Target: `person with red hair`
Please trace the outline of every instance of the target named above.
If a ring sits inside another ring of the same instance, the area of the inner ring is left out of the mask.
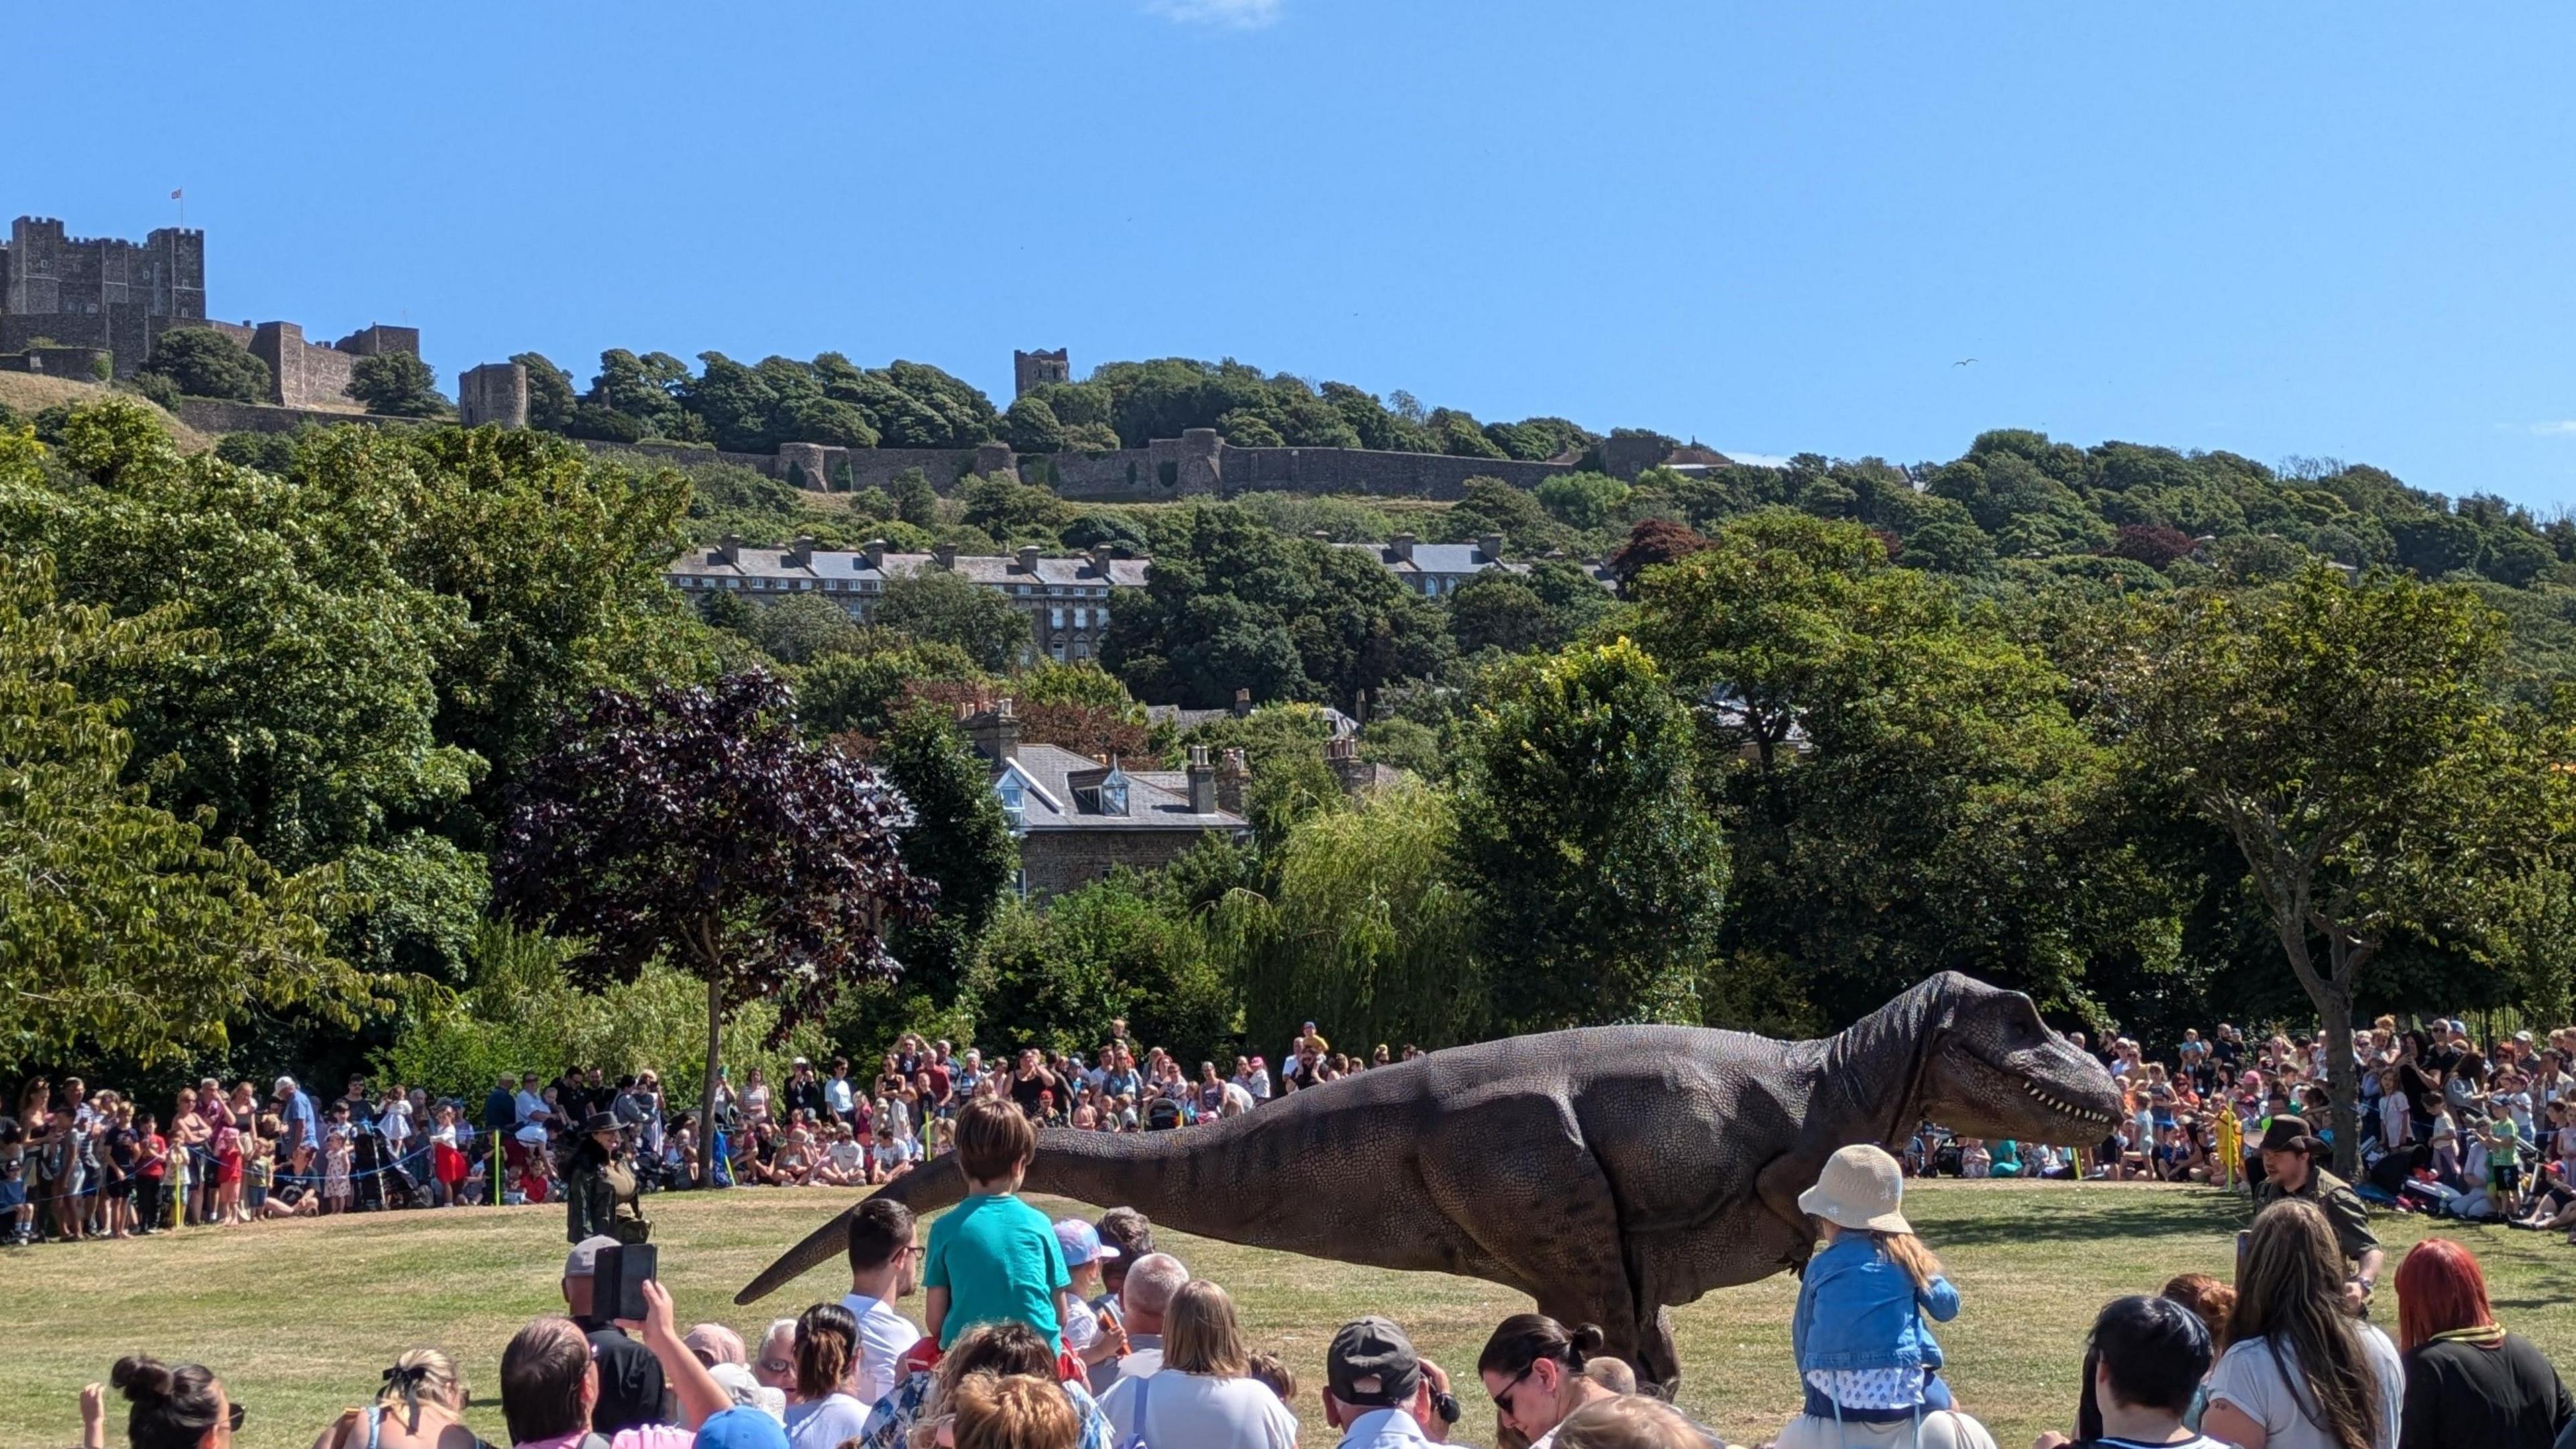
[[[2576,1416],[2576,1403],[2552,1366],[2528,1341],[2503,1329],[2494,1319],[2481,1269],[2475,1257],[2460,1244],[2439,1237],[2422,1240],[2408,1253],[2395,1274],[2405,1387],[2398,1449],[2549,1449]]]

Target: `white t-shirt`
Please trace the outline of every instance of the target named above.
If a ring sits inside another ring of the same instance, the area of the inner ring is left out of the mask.
[[[878,1169],[882,1171],[890,1171],[907,1165],[913,1161],[912,1145],[904,1139],[898,1138],[879,1142],[873,1149]]]
[[[2268,1449],[2338,1449],[2334,1438],[2307,1418],[2310,1402],[2304,1386],[2294,1388],[2286,1381],[2268,1340],[2252,1339],[2231,1345],[2213,1370],[2208,1383],[2209,1402],[2228,1402],[2265,1428]],[[2371,1449],[2396,1449],[2404,1392],[2402,1361],[2388,1337],[2375,1326],[2363,1324],[2356,1327],[2378,1382],[2380,1406]],[[2297,1365],[2295,1351],[2284,1345],[2280,1356],[2295,1376]]]
[[[854,1140],[835,1140],[829,1148],[828,1156],[834,1168],[845,1173],[857,1170],[865,1164],[868,1149]]]
[[[900,1378],[896,1362],[924,1336],[920,1328],[885,1301],[851,1292],[841,1302],[857,1321],[859,1330],[858,1352],[851,1373],[850,1396],[863,1406],[872,1405],[891,1391]]]
[[[1193,1449],[1296,1449],[1298,1421],[1267,1386],[1254,1379],[1170,1372],[1141,1377],[1123,1377],[1102,1397],[1100,1405],[1112,1424],[1113,1442],[1125,1444],[1142,1432],[1153,1445],[1189,1446]],[[1139,1398],[1144,1402],[1142,1425],[1137,1422]]]
[[[790,1404],[785,1411],[785,1428],[790,1449],[838,1449],[844,1442],[863,1436],[868,1414],[867,1408],[849,1394],[834,1393],[818,1401]]]

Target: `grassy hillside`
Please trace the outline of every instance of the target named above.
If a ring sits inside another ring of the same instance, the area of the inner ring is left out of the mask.
[[[192,429],[171,414],[136,393],[115,393],[103,385],[62,378],[0,371],[0,404],[24,418],[57,404],[94,402],[110,396],[119,396],[153,412],[183,452],[199,453],[211,447],[214,440]]]

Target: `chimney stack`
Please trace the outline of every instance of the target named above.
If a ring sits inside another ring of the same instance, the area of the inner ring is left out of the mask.
[[[1094,547],[1090,552],[1090,557],[1093,568],[1104,581],[1111,577],[1111,563],[1116,554],[1110,547],[1103,545]]]
[[[890,547],[889,542],[882,538],[875,538],[867,541],[863,546],[863,552],[868,568],[881,571],[884,558]]]
[[[1389,541],[1388,551],[1397,561],[1408,562],[1412,560],[1415,545],[1417,540],[1415,535],[1410,533],[1398,533]]]
[[[739,565],[742,539],[737,535],[728,533],[722,536],[714,553],[713,562]]]
[[[810,536],[798,536],[791,543],[783,561],[785,566],[791,568],[810,567],[817,540]]]
[[[1376,766],[1358,759],[1356,751],[1356,737],[1338,736],[1327,741],[1327,763],[1345,796],[1357,796],[1375,781]]]
[[[1218,806],[1216,786],[1216,772],[1210,761],[1209,750],[1204,744],[1189,747],[1187,762],[1188,795],[1191,813],[1203,815],[1216,813]]]
[[[1221,810],[1240,815],[1244,808],[1244,789],[1248,774],[1244,751],[1239,747],[1229,747],[1223,751],[1215,775],[1216,803]]]
[[[934,546],[933,554],[936,566],[944,570],[953,570],[958,551],[954,544],[939,544]]]
[[[1505,538],[1500,534],[1487,534],[1479,537],[1477,542],[1479,550],[1487,562],[1498,563],[1502,561]]]
[[[1020,724],[1015,715],[1014,699],[1004,696],[994,703],[993,707],[967,721],[967,731],[974,748],[990,762],[998,765],[1015,758],[1019,741]]]
[[[1037,545],[1023,545],[1016,551],[1017,567],[1020,572],[1035,574],[1041,551]]]
[[[1247,717],[1253,711],[1251,692],[1248,688],[1237,688],[1234,693],[1232,708],[1232,715],[1238,719]]]

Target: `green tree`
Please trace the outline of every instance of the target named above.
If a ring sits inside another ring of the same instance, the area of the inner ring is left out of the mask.
[[[872,737],[885,735],[903,710],[911,686],[982,683],[986,675],[965,652],[950,644],[918,640],[887,629],[868,634],[868,647],[858,652],[825,654],[805,670],[798,684],[800,718],[810,730],[826,735],[851,732]]]
[[[1544,600],[1516,576],[1497,569],[1471,577],[1450,596],[1450,630],[1461,652],[1470,653],[1489,647],[1512,653],[1553,648],[1565,642]]]
[[[1717,827],[1697,801],[1691,725],[1651,658],[1627,640],[1523,662],[1500,675],[1462,750],[1458,837],[1453,879],[1472,901],[1473,936],[1500,1027],[1518,1032],[1621,1019],[1697,1019],[1692,987],[1712,944],[1728,868]]]
[[[1450,797],[1429,787],[1410,784],[1369,796],[1356,810],[1318,812],[1301,820],[1269,858],[1273,881],[1264,892],[1237,888],[1218,900],[1206,924],[1213,952],[1241,985],[1247,1034],[1254,1042],[1276,1040],[1306,1019],[1328,1020],[1357,1043],[1412,1043],[1436,1047],[1478,1039],[1486,1027],[1485,975],[1473,956],[1469,897],[1450,878],[1458,824]]]
[[[11,1065],[106,1050],[148,1063],[224,1049],[228,1024],[254,1009],[309,1011],[350,1025],[371,1003],[368,979],[331,954],[319,917],[336,910],[333,870],[282,876],[237,839],[218,839],[210,811],[185,822],[150,803],[146,787],[122,782],[133,740],[115,725],[117,706],[85,695],[77,681],[127,656],[185,649],[188,641],[165,633],[166,615],[113,621],[105,608],[58,605],[46,561],[0,555],[0,838],[0,1042]],[[0,452],[23,466],[34,446],[24,434],[0,435]]]
[[[1683,697],[1702,703],[1703,783],[1728,832],[1732,861],[1729,910],[1720,938],[1729,970],[1797,992],[1795,999],[1734,1002],[1769,1019],[1846,1020],[1927,974],[1957,968],[2023,988],[2052,1005],[2084,1006],[2094,977],[2112,967],[2155,975],[2172,966],[2172,907],[2110,825],[2120,811],[2111,759],[2067,710],[2067,680],[2040,654],[1960,617],[1950,593],[1930,575],[1889,567],[1881,541],[1862,527],[1773,508],[1727,522],[1700,552],[1640,578],[1634,628]]]
[[[890,950],[906,965],[889,1018],[913,1019],[955,1002],[976,947],[1009,894],[1018,865],[1018,847],[984,764],[937,706],[921,704],[905,712],[876,753],[873,762],[908,805],[908,818],[897,834],[899,854],[912,875],[937,887],[937,912],[925,923],[897,928],[889,937]]]
[[[2340,1173],[2355,1171],[2357,1078],[2350,1045],[2356,977],[2397,933],[2410,930],[2477,942],[2510,928],[2520,887],[2544,868],[2569,822],[2563,726],[2498,702],[2488,683],[2502,650],[2501,621],[2466,591],[2383,577],[2354,584],[2320,563],[2266,594],[2230,595],[2194,591],[2137,613],[2134,633],[2104,655],[2097,694],[2130,768],[2143,787],[2228,833],[2269,916],[2280,950],[2321,1019]]]
[[[1045,399],[1035,396],[1024,396],[1014,401],[1003,418],[1004,438],[1016,452],[1028,454],[1057,452],[1065,445],[1065,428]]]
[[[1217,1059],[1236,1037],[1234,1001],[1199,932],[1187,921],[1162,909],[1137,878],[1123,871],[1050,900],[1043,913],[1018,903],[1005,910],[988,936],[971,977],[977,1036],[1002,1048],[1029,1045],[1067,1050],[1090,1043],[1109,1018],[1126,1017],[1135,1035],[1188,1061]]]
[[[564,432],[573,421],[579,402],[571,376],[539,352],[513,354],[509,360],[522,366],[527,372],[529,395],[529,426],[543,431]]]
[[[953,645],[987,671],[998,671],[1015,662],[1030,640],[1029,618],[1007,598],[946,569],[928,567],[888,582],[876,613],[876,623],[923,640]]]
[[[441,418],[453,416],[454,406],[438,391],[434,371],[415,353],[393,352],[359,359],[353,364],[347,394],[364,405],[370,413],[400,417]]]
[[[160,336],[140,369],[143,374],[164,378],[183,395],[247,402],[267,401],[273,385],[269,367],[228,336],[211,328],[173,328]]]
[[[742,631],[773,658],[788,664],[804,665],[829,655],[863,652],[869,641],[868,631],[831,598],[816,593],[796,593],[753,608]]]
[[[901,521],[923,527],[935,526],[938,521],[938,497],[931,483],[919,467],[907,467],[899,472],[891,481],[888,491]]]

